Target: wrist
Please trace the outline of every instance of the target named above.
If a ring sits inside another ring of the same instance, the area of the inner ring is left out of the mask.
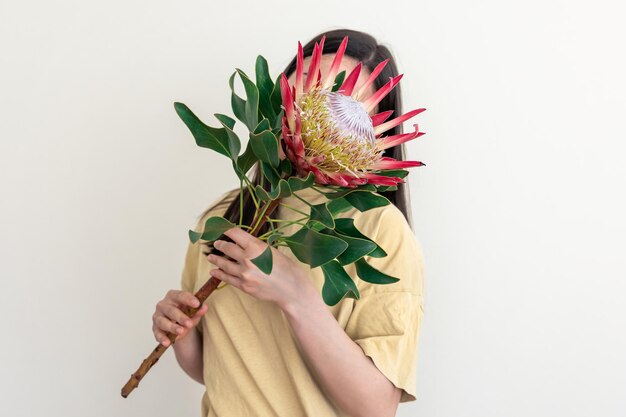
[[[287,317],[289,319],[295,319],[299,318],[313,310],[325,306],[325,305],[321,297],[316,288],[312,285],[309,285],[306,290],[298,294],[298,297],[292,299],[281,305],[280,307]]]

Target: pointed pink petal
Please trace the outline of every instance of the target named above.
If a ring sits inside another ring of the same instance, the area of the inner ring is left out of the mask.
[[[383,150],[391,147],[396,146],[413,139],[423,135],[426,132],[418,132],[418,125],[414,123],[415,131],[413,132],[379,138],[377,141],[376,146],[378,150]]]
[[[370,167],[375,170],[387,170],[400,169],[410,167],[414,167],[421,166],[424,164],[419,161],[413,161],[397,160],[393,158],[386,157],[382,157],[382,158],[374,164]]]
[[[351,96],[355,85],[359,77],[362,66],[362,64],[360,61],[350,74],[344,81],[342,85],[339,90],[342,94],[347,96]]]
[[[311,166],[310,165],[309,170],[314,173],[316,181],[316,183],[324,185],[330,183],[330,181],[328,177],[320,170],[316,167],[315,166]]]
[[[390,116],[393,112],[393,110],[389,110],[389,111],[382,112],[371,116],[372,123],[374,127],[382,123],[390,117]]]
[[[337,74],[343,58],[347,44],[348,36],[345,36],[335,55],[335,57],[329,71],[323,84],[323,88],[327,89],[333,86],[335,78]]]
[[[294,103],[292,93],[287,79],[284,72],[281,77],[280,87],[281,91],[282,101],[289,127],[293,133],[295,127],[294,112]]]
[[[350,184],[345,177],[345,174],[338,173],[334,172],[330,172],[326,174],[330,179],[332,184],[333,184],[344,187],[349,185]]]
[[[361,96],[365,91],[368,87],[368,86],[374,82],[380,73],[385,67],[389,61],[390,59],[388,58],[377,65],[377,66],[371,74],[370,76],[364,84],[358,91],[355,96],[357,98]]]
[[[303,94],[303,72],[304,68],[303,57],[303,50],[302,46],[300,42],[298,42],[298,52],[297,56],[296,75],[296,99],[300,98]]]
[[[304,92],[308,92],[311,88],[316,76],[319,69],[321,58],[321,53],[319,49],[319,45],[316,43],[311,57],[311,61],[309,66],[306,83],[304,87]]]
[[[376,185],[388,185],[392,186],[398,183],[404,183],[403,179],[399,177],[393,177],[380,175],[372,173],[367,173],[361,176],[367,179],[367,182]]]
[[[363,103],[366,112],[370,112],[399,82],[403,75],[403,73],[391,79],[382,87],[374,94],[366,100]]]
[[[375,127],[374,130],[375,134],[377,135],[390,129],[398,125],[420,113],[426,110],[424,107],[419,109],[413,110],[401,116],[384,123]]]

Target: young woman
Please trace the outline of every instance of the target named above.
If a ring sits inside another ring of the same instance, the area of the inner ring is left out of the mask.
[[[388,256],[381,258],[364,257],[372,266],[400,280],[391,284],[378,285],[359,280],[353,264],[345,268],[354,279],[360,292],[360,299],[345,298],[332,307],[326,305],[321,296],[324,279],[321,268],[311,268],[297,260],[287,247],[273,248],[274,265],[270,275],[265,274],[249,261],[265,250],[266,243],[238,228],[232,228],[203,252],[199,244],[189,244],[182,275],[182,290],[172,290],[158,303],[152,320],[155,339],[167,346],[166,332],[178,334],[174,348],[178,363],[190,377],[207,386],[202,401],[202,416],[316,416],[386,417],[395,415],[398,403],[415,400],[417,343],[423,309],[423,258],[421,248],[410,227],[408,188],[401,183],[396,191],[383,193],[393,204],[362,212],[352,208],[340,216],[354,219],[355,226],[385,250]],[[365,95],[371,95],[398,72],[389,50],[365,33],[347,30],[327,31],[320,71],[325,74],[344,36],[350,36],[342,69],[349,73],[359,61],[364,65],[356,88],[363,84],[377,64],[386,59],[392,59]],[[220,214],[236,223],[240,215],[238,188],[221,195],[201,216],[195,230],[201,231],[207,218]],[[197,307],[199,302],[192,294],[213,275],[224,282],[207,300],[194,317],[188,319],[179,308],[185,305]],[[284,199],[272,218],[294,221],[309,209],[301,200],[292,196]],[[399,87],[395,88],[370,114],[392,109],[397,116],[402,113]],[[296,193],[311,204],[322,204],[326,198],[314,190],[306,189]],[[251,224],[254,207],[247,193],[243,208],[245,224]],[[386,150],[385,155],[402,160],[405,149],[400,145]],[[321,39],[322,33],[303,47],[307,69],[314,43]],[[293,85],[296,58],[284,70]],[[285,236],[294,233],[302,226],[295,223],[284,230]],[[258,165],[252,182],[259,184],[260,174]],[[399,128],[386,134],[400,134]]]

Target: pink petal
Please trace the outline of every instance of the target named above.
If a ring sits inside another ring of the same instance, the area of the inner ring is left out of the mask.
[[[388,185],[392,186],[398,183],[404,183],[403,179],[399,177],[393,177],[380,175],[372,173],[367,173],[361,176],[367,179],[367,182],[376,185]]]
[[[377,149],[382,150],[398,145],[423,135],[426,132],[418,132],[418,125],[414,123],[415,131],[413,132],[379,138],[376,143]]]
[[[303,57],[303,50],[302,46],[300,42],[298,42],[297,66],[296,67],[296,99],[300,98],[303,93],[303,72],[304,68]]]
[[[343,186],[344,187],[349,185],[350,183],[346,180],[345,176],[339,173],[338,173],[332,172],[334,173],[327,173],[327,174],[331,181],[331,183],[339,186]]]
[[[413,110],[405,114],[380,125],[376,126],[374,130],[375,134],[377,135],[390,129],[398,125],[420,113],[426,110],[424,107],[419,109]]]
[[[292,93],[287,79],[284,72],[281,77],[281,84],[280,84],[282,100],[285,111],[285,115],[288,121],[288,125],[292,132],[295,127],[294,114],[294,103]]]
[[[371,116],[372,122],[372,123],[374,127],[382,123],[386,120],[387,120],[389,116],[393,113],[393,110],[388,110],[390,111],[385,111]]]
[[[323,88],[327,89],[333,86],[335,78],[337,74],[343,58],[347,44],[348,40],[348,36],[345,36],[335,55],[335,57],[329,71],[323,84]]]
[[[325,34],[321,39],[319,45],[317,42],[315,45],[310,64],[307,76],[306,85],[305,83],[304,91],[307,92],[311,89],[312,85],[316,80],[320,66],[321,58],[323,51],[323,47],[325,39]]]
[[[376,67],[362,87],[360,88],[356,94],[357,98],[362,96],[362,95],[368,87],[368,86],[374,82],[380,73],[385,67],[389,61],[390,59],[388,58],[377,65]]]
[[[386,157],[382,157],[379,161],[372,165],[371,169],[378,170],[388,170],[401,169],[411,167],[415,167],[425,165],[419,161],[411,161],[397,160],[393,158]]]
[[[388,83],[387,83],[382,87],[374,94],[369,98],[363,102],[364,107],[366,112],[370,112],[399,82],[403,75],[404,74],[402,74],[390,79]]]
[[[304,88],[304,92],[308,92],[311,88],[320,64],[321,54],[319,51],[319,47],[317,42],[314,47],[308,71],[307,78]]]
[[[362,64],[360,61],[350,74],[344,81],[342,85],[338,91],[344,95],[351,96],[355,85],[359,77],[362,66]]]

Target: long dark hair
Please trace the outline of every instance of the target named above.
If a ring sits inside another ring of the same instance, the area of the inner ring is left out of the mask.
[[[378,91],[390,78],[399,75],[394,58],[387,47],[379,44],[375,38],[363,32],[346,29],[340,29],[321,33],[316,36],[303,46],[304,57],[311,56],[316,42],[320,42],[321,38],[325,35],[323,54],[334,54],[338,49],[344,37],[349,37],[345,54],[362,63],[364,67],[371,73],[378,64],[386,59],[390,60],[374,82],[374,89]],[[390,200],[404,215],[408,224],[412,228],[408,183],[399,183],[396,190],[379,193]],[[378,112],[393,110],[392,118],[402,115],[402,103],[400,85],[398,85],[378,103]],[[204,217],[208,211],[221,206],[229,205],[223,216],[235,224],[239,223],[240,211],[240,200],[237,194],[233,193],[233,197],[221,201],[204,211],[200,218]],[[243,222],[246,226],[251,224],[256,210],[247,188],[244,190],[243,207]],[[399,160],[404,160],[406,152],[403,143],[397,146],[386,149],[383,155]],[[253,168],[253,174],[251,181],[254,185],[261,184],[261,173],[260,166],[257,162]],[[296,70],[296,59],[295,55],[284,71],[285,76],[289,77]],[[389,136],[403,133],[402,126],[398,126],[384,133]],[[258,235],[269,231],[269,225],[265,224]]]

